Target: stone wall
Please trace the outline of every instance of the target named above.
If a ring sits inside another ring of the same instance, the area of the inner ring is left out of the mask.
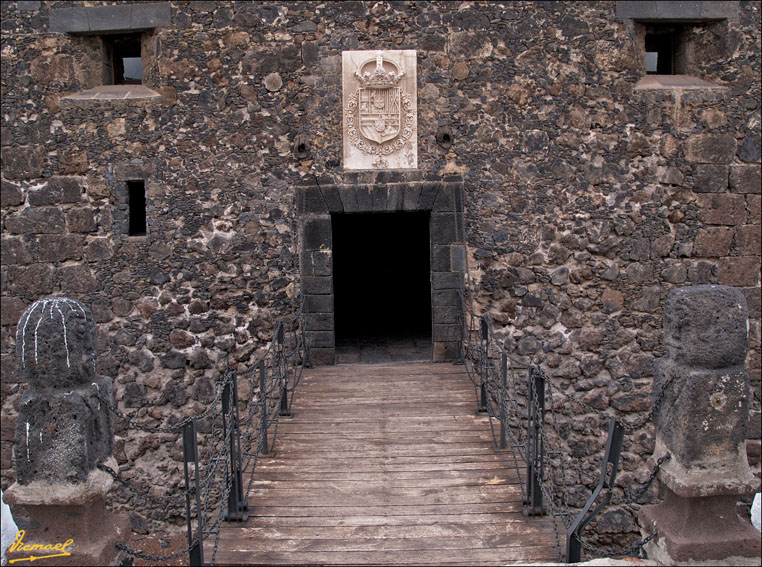
[[[721,88],[635,89],[644,74],[643,25],[618,14],[615,2],[536,3],[362,2],[323,3],[171,2],[171,23],[143,33],[144,85],[161,96],[96,101],[64,98],[100,84],[100,36],[50,32],[51,10],[86,5],[82,2],[2,2],[2,485],[10,485],[13,428],[21,386],[14,356],[15,325],[24,309],[43,295],[64,294],[90,304],[98,327],[99,373],[112,376],[119,406],[149,421],[202,410],[224,363],[246,365],[269,340],[273,319],[289,311],[299,292],[297,186],[347,184],[341,165],[341,51],[410,48],[418,51],[418,162],[425,175],[458,175],[463,179],[469,269],[479,289],[479,302],[512,351],[544,365],[562,389],[618,414],[638,415],[649,410],[654,358],[662,355],[661,310],[669,289],[686,284],[719,283],[742,288],[751,312],[748,365],[753,391],[749,449],[758,464],[760,429],[760,7],[756,2],[705,3],[727,6],[732,17],[690,25],[688,73]],[[136,463],[160,485],[173,467],[169,447],[117,427],[115,454],[120,463]],[[148,228],[146,237],[127,236],[126,181],[145,180]],[[626,445],[621,479],[642,478],[654,438],[647,427]],[[600,430],[580,415],[574,421],[571,445],[581,459],[601,448]],[[634,525],[614,515],[605,530],[630,531]],[[310,150],[296,157],[291,145],[299,134]],[[590,483],[597,473],[592,458],[581,481]],[[452,145],[436,143],[443,131],[451,133]]]

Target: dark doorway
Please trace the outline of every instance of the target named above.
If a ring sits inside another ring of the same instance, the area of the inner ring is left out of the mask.
[[[378,338],[416,338],[430,341],[432,325],[430,270],[430,215],[427,211],[361,214],[332,214],[333,270],[335,329],[337,344],[355,339]]]

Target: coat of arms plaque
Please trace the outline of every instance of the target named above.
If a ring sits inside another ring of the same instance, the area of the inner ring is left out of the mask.
[[[415,103],[415,72],[416,56],[413,51],[343,52],[344,88],[344,169],[417,168],[417,111]]]

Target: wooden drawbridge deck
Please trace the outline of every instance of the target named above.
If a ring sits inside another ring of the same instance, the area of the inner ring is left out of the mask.
[[[221,533],[215,563],[220,564],[445,564],[488,565],[557,561],[555,537],[550,519],[523,517],[519,483],[510,454],[495,452],[487,418],[476,414],[474,390],[462,366],[429,363],[421,364],[332,366],[306,370],[295,396],[293,418],[280,420],[274,456],[260,459],[249,496],[250,518],[246,523],[226,522]],[[214,537],[205,546],[205,559],[211,559]]]

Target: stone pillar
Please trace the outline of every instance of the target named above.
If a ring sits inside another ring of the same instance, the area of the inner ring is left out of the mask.
[[[760,557],[760,535],[735,513],[739,495],[756,492],[760,482],[752,475],[747,461],[745,445],[749,405],[749,379],[745,364],[748,336],[748,308],[743,294],[733,287],[704,285],[673,290],[667,298],[663,320],[666,355],[656,363],[654,390],[658,406],[654,416],[656,432],[654,459],[670,452],[671,457],[662,467],[658,477],[666,492],[662,503],[641,508],[640,518],[646,532],[659,534],[646,548],[649,557],[665,565],[705,564],[714,560],[718,564],[757,565]],[[664,392],[660,404],[658,394]]]
[[[16,351],[22,376],[29,386],[20,399],[14,442],[14,463],[17,481],[4,493],[20,530],[24,530],[23,544],[53,545],[74,540],[65,550],[72,555],[54,558],[57,565],[108,565],[117,555],[115,540],[127,535],[127,521],[106,511],[104,499],[114,480],[95,466],[102,461],[114,469],[118,467],[112,455],[114,434],[111,412],[99,401],[98,394],[108,401],[112,396],[112,379],[96,374],[96,331],[90,310],[78,301],[60,297],[35,301],[20,317],[16,335]],[[17,550],[10,553],[9,559],[55,552]]]

